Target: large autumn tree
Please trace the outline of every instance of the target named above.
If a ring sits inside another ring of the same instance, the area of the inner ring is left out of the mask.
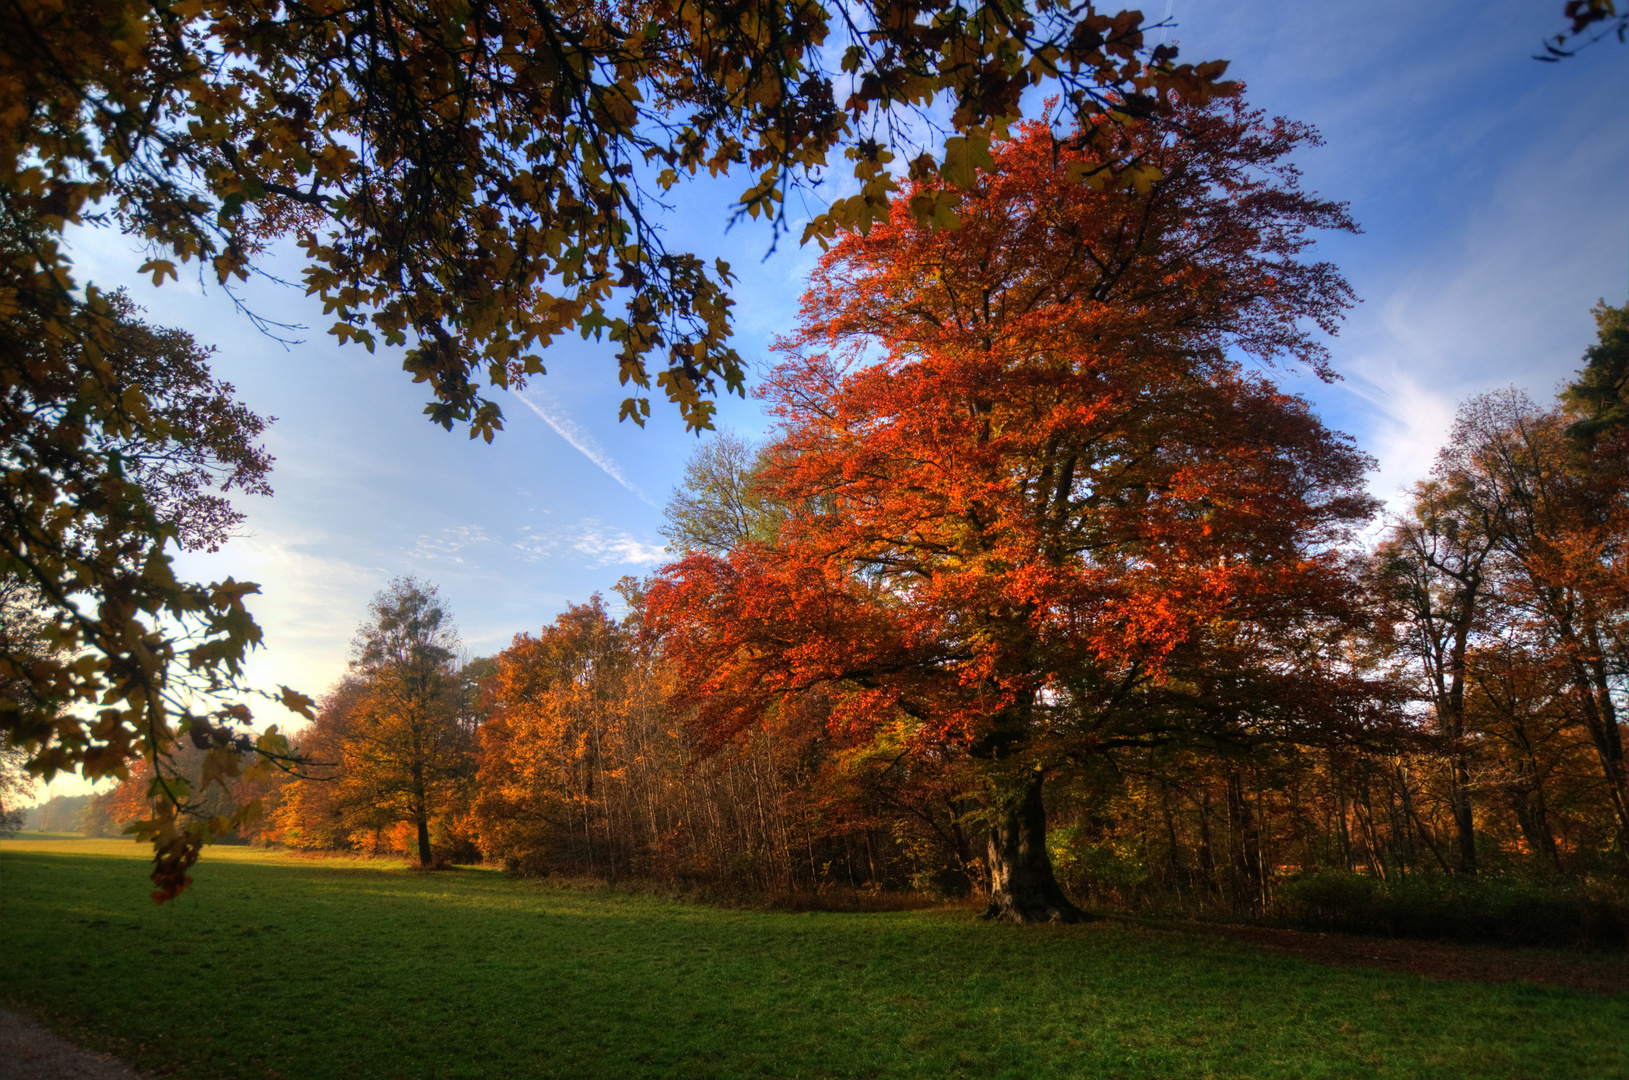
[[[653,390],[667,395],[691,427],[710,427],[714,393],[744,385],[732,338],[730,266],[665,246],[660,225],[667,198],[691,177],[736,174],[741,184],[735,216],[768,217],[784,232],[788,194],[843,168],[859,186],[811,220],[801,238],[824,241],[886,215],[898,171],[968,185],[991,144],[1017,117],[1025,89],[1053,80],[1078,115],[1112,117],[1115,124],[1167,123],[1173,91],[1197,99],[1218,85],[1226,63],[1177,64],[1174,46],[1145,47],[1142,14],[1019,0],[845,4],[776,0],[646,0],[540,3],[517,0],[13,0],[0,39],[0,384],[67,394],[63,406],[98,423],[142,422],[148,398],[86,369],[113,346],[118,318],[94,286],[75,279],[66,240],[70,226],[112,227],[128,235],[156,284],[189,269],[231,293],[282,239],[340,342],[405,347],[405,368],[429,390],[431,420],[491,438],[502,418],[486,387],[513,387],[543,371],[542,350],[565,333],[610,340],[618,379],[632,390],[622,414],[642,422]],[[153,703],[173,642],[141,647],[159,624],[195,623],[208,642],[186,644],[185,664],[231,683],[260,633],[240,601],[251,585],[172,582],[161,559],[133,603],[129,582],[103,564],[127,548],[162,549],[171,523],[137,511],[105,517],[92,554],[67,572],[108,625],[85,642]],[[58,432],[85,476],[74,490],[26,468],[16,479],[43,492],[14,523],[19,534],[54,529],[58,504],[86,516],[129,496],[118,458],[84,453],[72,422]],[[60,724],[60,744],[90,740],[53,765],[109,771],[131,753],[159,754],[174,734],[175,715],[134,704],[85,732]],[[17,542],[0,548],[0,572],[22,572],[48,593],[62,581]],[[98,680],[66,667],[39,674],[37,694],[99,697]],[[1093,177],[1104,185],[1145,182],[1145,164],[1117,156]],[[949,220],[944,199],[917,205],[925,219]],[[284,702],[309,716],[310,700],[285,693]]]
[[[957,230],[923,228],[911,205],[943,198],[949,189],[923,181],[897,199],[887,223],[837,243],[820,263],[767,393],[782,428],[766,475],[790,513],[774,544],[746,543],[722,558],[699,552],[668,568],[648,593],[651,620],[681,671],[682,700],[716,744],[764,723],[819,722],[850,744],[880,738],[968,761],[987,830],[992,915],[1022,922],[1080,917],[1054,881],[1045,843],[1044,779],[1119,749],[1184,738],[1229,743],[1314,737],[1361,718],[1353,680],[1325,661],[1352,601],[1339,543],[1373,508],[1360,486],[1367,460],[1321,424],[1306,404],[1245,367],[1244,357],[1329,369],[1314,329],[1332,330],[1351,293],[1333,267],[1301,258],[1316,229],[1353,229],[1343,207],[1301,193],[1289,155],[1316,140],[1309,128],[1252,113],[1238,97],[1180,112],[1181,132],[1115,129],[1058,138],[1046,122],[1022,126],[968,192],[951,191]],[[1102,190],[1076,181],[1109,157],[1142,159],[1154,177],[1136,188]]]

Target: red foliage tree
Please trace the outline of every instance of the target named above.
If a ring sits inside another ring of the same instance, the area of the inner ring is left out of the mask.
[[[1374,507],[1359,487],[1367,460],[1321,424],[1306,404],[1245,369],[1232,352],[1303,363],[1327,376],[1327,357],[1304,323],[1332,330],[1351,292],[1331,265],[1300,260],[1314,228],[1354,229],[1342,206],[1303,195],[1286,155],[1316,139],[1310,129],[1248,112],[1237,99],[1185,113],[1181,137],[1125,129],[1112,151],[1089,139],[1057,140],[1045,123],[1022,127],[971,191],[951,198],[959,228],[927,230],[910,211],[911,200],[944,200],[944,190],[917,186],[896,201],[890,222],[836,244],[821,261],[767,392],[783,425],[766,474],[776,497],[794,508],[774,544],[747,544],[720,558],[700,552],[666,569],[648,593],[650,624],[664,636],[697,729],[718,745],[761,723],[817,722],[851,744],[884,737],[966,764],[989,836],[990,915],[1021,922],[1081,917],[1055,882],[1046,846],[1043,779],[1120,748],[1178,739],[1308,738],[1357,716],[1351,684],[1318,660],[1347,618],[1352,591],[1337,544]],[[1095,191],[1089,152],[1137,157],[1157,176],[1141,190]]]

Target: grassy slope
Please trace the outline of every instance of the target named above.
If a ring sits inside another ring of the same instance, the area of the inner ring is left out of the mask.
[[[639,896],[549,889],[476,870],[422,875],[373,863],[311,862],[219,847],[207,853],[188,895],[160,910],[146,898],[142,868],[125,841],[6,842],[0,880],[0,999],[148,1068],[175,1063],[177,1076],[390,1077],[996,1077],[1629,1076],[1629,1002],[1559,990],[1436,983],[1379,971],[1326,969],[1224,943],[1104,922],[1082,927],[1015,928],[978,923],[965,910],[872,915],[774,914],[714,910]]]

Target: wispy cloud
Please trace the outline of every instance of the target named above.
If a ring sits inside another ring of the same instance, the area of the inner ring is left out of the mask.
[[[597,568],[615,565],[653,565],[667,560],[668,552],[664,546],[647,542],[624,530],[606,526],[590,518],[569,529],[538,533],[524,528],[522,536],[511,544],[528,563],[559,555],[563,551],[586,557],[588,567]]]
[[[475,546],[489,543],[491,539],[482,527],[477,525],[444,528],[436,535],[419,535],[411,552],[412,557],[419,560],[436,561],[446,561],[456,564],[463,564],[466,560],[459,553]]]
[[[599,468],[642,501],[653,507],[658,506],[644,491],[626,477],[618,464],[591,435],[583,430],[564,414],[551,411],[522,391],[514,390],[514,395],[570,445],[581,453]]]
[[[603,529],[594,523],[585,523],[583,532],[572,546],[574,550],[591,558],[593,566],[624,565],[654,565],[668,558],[665,546],[646,543],[624,531]]]

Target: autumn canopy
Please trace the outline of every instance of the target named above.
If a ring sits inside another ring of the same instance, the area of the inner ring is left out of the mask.
[[[886,740],[937,768],[960,768],[989,825],[992,913],[1022,921],[1078,917],[1047,866],[1041,793],[1044,778],[1112,748],[1181,739],[1327,738],[1343,722],[1341,680],[1313,662],[1321,629],[1350,617],[1351,586],[1338,545],[1374,508],[1360,486],[1366,460],[1238,356],[1327,368],[1311,330],[1332,328],[1350,292],[1331,266],[1299,260],[1313,229],[1353,227],[1342,207],[1300,194],[1286,158],[1311,133],[1249,113],[1237,96],[1177,113],[1179,132],[1114,132],[1111,152],[1144,161],[1158,178],[1128,190],[1089,184],[1102,138],[1058,138],[1046,122],[1022,125],[969,192],[955,194],[956,229],[923,226],[910,207],[944,191],[924,181],[900,196],[888,223],[838,242],[821,261],[767,391],[780,425],[765,481],[791,512],[774,544],[748,544],[722,557],[696,553],[659,578],[648,599],[703,732],[725,741],[758,724],[820,724],[845,744]]]

